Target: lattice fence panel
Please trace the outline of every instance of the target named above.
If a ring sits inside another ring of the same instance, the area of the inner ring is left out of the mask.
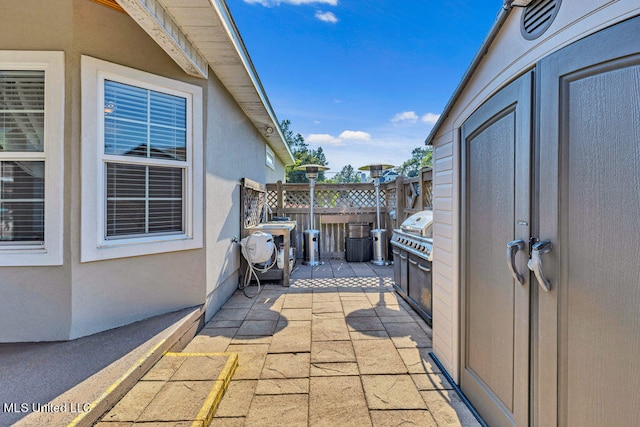
[[[354,208],[375,208],[376,204],[375,197],[375,191],[370,189],[348,189],[344,190],[324,189],[320,189],[316,188],[314,195],[314,202],[315,207],[329,209]],[[284,194],[284,208],[309,208],[310,202],[310,195],[309,191],[292,190],[286,190]],[[382,207],[387,206],[386,190],[380,189],[380,202]],[[276,205],[269,201],[270,205]]]
[[[260,223],[262,211],[265,199],[265,193],[247,187],[243,187],[244,195],[243,199],[244,201],[244,227],[247,228],[255,226]]]
[[[424,196],[423,198],[425,207],[432,207],[433,205],[432,183],[432,181],[425,181],[422,188],[424,192]]]
[[[309,208],[310,204],[310,195],[309,191],[285,190],[283,196],[284,208]]]
[[[276,212],[277,208],[278,193],[277,190],[270,190],[272,191],[267,191],[266,195],[267,199],[267,205],[271,208],[272,212]]]

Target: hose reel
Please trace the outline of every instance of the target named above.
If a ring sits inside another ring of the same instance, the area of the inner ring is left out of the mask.
[[[258,231],[244,238],[240,242],[242,255],[247,261],[247,269],[244,278],[244,282],[239,285],[239,288],[242,289],[247,297],[253,297],[259,294],[261,287],[260,281],[257,272],[264,273],[270,269],[276,264],[277,258],[277,249],[272,235],[268,233]],[[256,293],[251,295],[247,292],[252,276],[255,277],[257,284],[257,289]]]

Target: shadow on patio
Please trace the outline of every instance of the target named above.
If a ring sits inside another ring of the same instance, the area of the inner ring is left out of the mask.
[[[431,328],[392,290],[392,267],[379,267],[364,263],[347,263],[342,260],[331,260],[318,267],[295,265],[290,288],[267,284],[256,298],[249,299],[238,290],[183,351],[188,352],[236,352],[239,357],[239,366],[220,404],[212,424],[216,426],[323,425],[385,426],[396,425],[479,425],[430,357],[431,345]]]

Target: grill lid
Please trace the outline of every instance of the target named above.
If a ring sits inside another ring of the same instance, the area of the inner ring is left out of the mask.
[[[407,218],[401,225],[401,230],[408,233],[416,234],[423,237],[432,237],[433,212],[429,210],[425,210],[414,214]]]

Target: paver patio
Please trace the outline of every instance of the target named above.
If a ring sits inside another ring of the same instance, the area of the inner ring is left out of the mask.
[[[297,264],[292,274],[291,288],[267,283],[256,298],[246,298],[241,291],[236,292],[184,351],[215,352],[234,352],[238,354],[239,365],[213,419],[212,426],[385,426],[408,425],[431,426],[475,426],[480,425],[457,395],[428,354],[431,350],[431,328],[392,290],[392,267],[380,267],[365,263],[347,263],[341,260],[330,260],[318,268]]]

